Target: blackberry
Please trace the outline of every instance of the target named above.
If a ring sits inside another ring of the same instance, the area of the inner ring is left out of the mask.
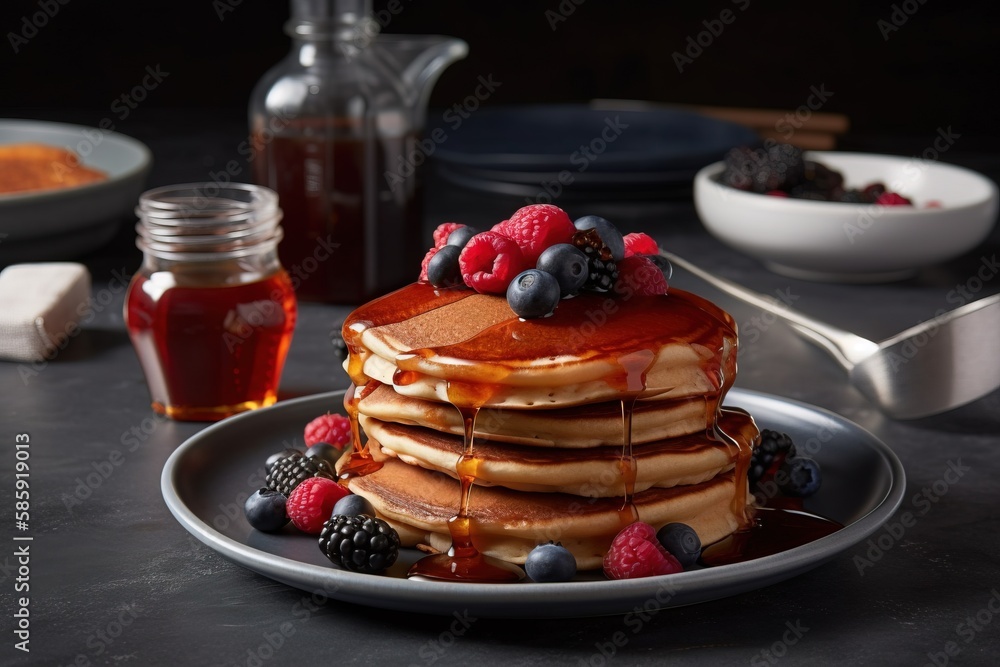
[[[768,429],[762,429],[758,446],[753,450],[748,473],[748,480],[751,486],[755,486],[770,468],[778,456],[782,455],[786,460],[795,457],[796,453],[795,447],[791,437],[784,433]]]
[[[805,177],[805,163],[801,149],[788,144],[779,144],[768,148],[767,157],[764,168],[758,171],[755,178],[755,189],[759,192],[767,192],[773,190],[787,190],[801,182]]]
[[[881,195],[885,194],[888,190],[884,184],[880,182],[876,182],[866,186],[862,191],[863,201],[866,203],[875,203]]]
[[[593,215],[586,215],[573,222],[575,228],[580,231],[586,231],[595,229],[603,242],[610,249],[612,258],[616,261],[623,259],[625,255],[625,248],[623,235],[611,222],[599,216]]]
[[[766,159],[762,149],[754,149],[744,146],[734,148],[727,153],[724,159],[725,168],[721,175],[720,179],[723,184],[740,190],[750,191],[754,189],[754,177],[759,165]]]
[[[365,515],[348,516],[342,515],[335,515],[326,521],[320,533],[319,542],[320,549],[331,561],[352,571],[372,574],[380,572],[391,566],[398,558],[400,543],[398,533],[385,521]]]
[[[869,203],[861,190],[855,189],[847,189],[849,190],[842,191],[838,200],[839,201],[845,203],[859,204],[864,203]]]
[[[831,201],[831,193],[827,191],[818,188],[812,183],[807,181],[795,186],[790,189],[789,193],[792,198],[803,199],[817,201]]]
[[[285,457],[276,462],[266,476],[265,481],[267,488],[272,489],[287,496],[304,480],[317,476],[333,479],[332,468],[327,462],[316,456]]]
[[[785,144],[777,144],[766,149],[760,148],[739,147],[731,150],[725,157],[725,168],[721,176],[721,183],[742,190],[763,193],[775,190],[788,191],[803,181],[805,176],[805,165],[801,150],[793,146]]]
[[[824,194],[828,200],[836,200],[835,191],[843,189],[844,178],[841,173],[817,162],[808,160],[803,162],[803,176],[800,183],[809,190]]]
[[[587,256],[588,270],[588,276],[583,288],[601,292],[607,292],[613,288],[618,278],[618,270],[610,249],[602,240],[596,228],[584,231],[577,231],[573,236],[572,243]]]
[[[294,457],[300,457],[304,454],[299,450],[291,448],[284,448],[281,452],[277,452],[271,455],[266,459],[265,466],[265,470],[269,473],[277,461],[283,458]]]

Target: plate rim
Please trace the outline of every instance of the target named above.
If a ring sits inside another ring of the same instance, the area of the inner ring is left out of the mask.
[[[638,604],[648,601],[652,590],[696,588],[709,593],[693,600],[672,605],[673,595],[660,608],[707,601],[758,589],[792,577],[834,558],[877,531],[899,509],[905,494],[906,474],[901,462],[889,446],[865,429],[842,416],[818,406],[749,389],[733,388],[727,396],[727,404],[745,397],[752,401],[776,403],[803,412],[824,416],[865,436],[865,444],[881,456],[891,477],[885,494],[869,512],[827,537],[766,557],[733,564],[633,580],[605,581],[583,581],[522,585],[436,582],[369,575],[307,563],[259,550],[224,535],[202,520],[184,503],[175,481],[180,462],[188,452],[216,432],[227,429],[234,421],[255,419],[283,406],[291,408],[315,401],[329,402],[344,396],[344,389],[291,399],[260,410],[239,414],[211,425],[186,439],[168,458],[161,473],[161,493],[169,511],[189,533],[222,556],[257,573],[301,590],[321,591],[329,597],[374,607],[412,611],[414,598],[430,607],[420,613],[448,615],[459,609],[474,607],[478,615],[497,617],[526,616],[514,610],[528,603],[538,606],[528,616],[540,618],[627,614]],[[599,612],[585,606],[568,612],[564,608],[594,602],[594,593],[600,593]],[[429,603],[447,605],[446,609],[431,608]],[[404,600],[396,598],[405,586]],[[538,605],[547,599],[550,605]]]

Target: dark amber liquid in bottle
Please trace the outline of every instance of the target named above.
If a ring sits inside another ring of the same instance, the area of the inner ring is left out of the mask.
[[[295,297],[287,273],[280,271],[264,279],[240,284],[195,286],[159,285],[157,280],[140,275],[132,283],[126,301],[128,329],[148,382],[156,412],[181,420],[214,421],[242,411],[273,404],[276,400],[280,375],[290,344],[296,317]]]
[[[340,303],[360,303],[400,287],[412,280],[414,266],[418,266],[425,248],[421,238],[422,188],[411,157],[419,154],[415,134],[365,139],[338,136],[350,132],[352,122],[334,119],[293,122],[277,136],[254,134],[254,145],[260,149],[253,162],[255,181],[277,191],[283,212],[284,239],[279,248],[280,260],[290,275],[299,299]]]

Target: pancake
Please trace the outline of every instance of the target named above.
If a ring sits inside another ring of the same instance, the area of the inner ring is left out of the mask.
[[[475,440],[476,484],[486,486],[497,485],[520,491],[569,493],[585,497],[621,497],[625,492],[621,463],[623,451],[621,445],[572,450],[512,445],[477,436]],[[667,488],[704,482],[734,467],[733,445],[717,437],[703,433],[632,446],[632,454],[636,462],[636,473],[633,483],[636,492],[653,487]],[[420,427],[410,426],[363,417],[361,423],[377,458],[395,457],[406,463],[441,472],[457,478],[456,462],[464,450],[464,438]],[[722,428],[731,433],[739,433],[749,442],[757,434],[752,420],[745,412],[727,410],[723,413]]]
[[[521,321],[503,299],[460,289],[438,290],[426,284],[414,284],[360,307],[346,319],[343,331],[352,355],[348,372],[357,385],[371,379],[393,386],[399,394],[460,405],[481,405],[532,409],[568,406],[620,399],[623,394],[667,398],[718,396],[725,392],[736,374],[736,324],[728,314],[702,298],[676,289],[666,296],[635,296],[623,298],[589,294],[562,301],[551,317]]]
[[[623,498],[584,499],[570,494],[550,493],[524,493],[500,487],[477,487],[472,490],[475,520],[474,540],[479,552],[521,565],[534,545],[557,540],[573,553],[581,570],[599,568],[613,538],[631,519],[627,510],[622,513]],[[397,529],[405,546],[426,544],[445,552],[452,542],[446,522],[458,512],[460,489],[454,478],[389,458],[378,471],[349,480],[350,491],[369,499],[378,515]],[[704,544],[716,542],[734,532],[743,522],[743,507],[734,507],[734,475],[730,471],[701,484],[665,489],[652,489],[634,494],[633,501],[639,519],[657,527],[672,522],[685,522],[696,531]]]
[[[492,440],[523,445],[566,448],[593,447],[620,443],[622,435],[622,410],[620,400],[579,406],[542,410],[517,410],[497,408],[484,408],[477,414],[476,431]],[[683,399],[637,401],[633,412],[633,442],[638,444],[705,431],[715,420],[715,402],[702,397]],[[464,435],[461,414],[450,404],[405,396],[396,392],[391,385],[380,385],[358,403],[358,409],[361,414],[381,420],[421,426],[457,435]]]
[[[751,417],[742,411],[718,408],[736,376],[737,330],[731,316],[709,302],[679,289],[655,296],[586,293],[561,301],[551,317],[519,320],[502,297],[479,294],[469,289],[437,289],[419,282],[357,308],[345,321],[342,332],[350,354],[344,365],[355,386],[344,403],[356,426],[355,455],[339,465],[351,490],[371,501],[379,516],[393,524],[405,545],[426,544],[445,552],[453,542],[448,527],[471,525],[470,535],[456,533],[455,542],[513,563],[522,563],[535,545],[557,539],[573,553],[580,569],[598,568],[614,536],[628,523],[641,519],[657,528],[671,521],[689,524],[707,546],[748,525],[752,511],[745,477],[751,449],[759,434]],[[449,524],[459,513],[463,485],[472,485],[466,514]],[[477,435],[466,443],[466,426]]]

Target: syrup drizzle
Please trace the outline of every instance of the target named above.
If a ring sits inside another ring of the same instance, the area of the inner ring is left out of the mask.
[[[369,380],[364,386],[359,388],[352,384],[345,394],[344,407],[351,424],[352,442],[352,450],[349,457],[339,470],[339,478],[342,484],[353,477],[367,475],[377,471],[383,466],[382,462],[374,459],[371,454],[368,443],[361,444],[360,428],[358,416],[359,412],[358,404],[381,384],[378,380]]]
[[[623,372],[623,377],[609,378],[607,382],[628,395],[620,400],[622,420],[622,450],[618,465],[623,487],[623,503],[618,513],[620,522],[623,527],[639,520],[639,514],[634,502],[634,492],[638,469],[638,462],[633,452],[632,437],[633,412],[636,400],[646,389],[646,375],[656,358],[653,350],[639,350],[619,357],[617,361]]]
[[[451,553],[433,555],[422,558],[411,567],[407,576],[422,576],[431,578],[472,582],[501,583],[518,581],[521,576],[518,569],[505,562],[482,554],[474,545],[475,520],[471,513],[471,495],[480,462],[475,453],[475,423],[482,403],[466,408],[453,403],[461,414],[464,426],[464,450],[456,464],[456,471],[461,482],[459,512],[447,522],[452,539]],[[454,388],[449,383],[449,398]]]
[[[743,432],[728,432],[720,423],[719,417],[724,411],[719,406],[719,400],[709,401],[710,408],[717,417],[713,419],[706,433],[708,438],[725,446],[734,464],[735,480],[745,480],[742,484],[736,483],[731,508],[733,514],[741,519],[741,527],[745,528],[750,525],[753,519],[753,510],[748,504],[748,498],[749,490],[746,481],[752,454],[752,446],[751,435]],[[726,408],[725,411],[747,414],[746,412],[738,408]]]
[[[634,502],[634,491],[638,468],[638,462],[632,451],[632,420],[635,398],[636,397],[621,399],[622,421],[622,450],[618,465],[623,484],[623,503],[619,511],[619,520],[623,527],[639,520],[639,514]]]

